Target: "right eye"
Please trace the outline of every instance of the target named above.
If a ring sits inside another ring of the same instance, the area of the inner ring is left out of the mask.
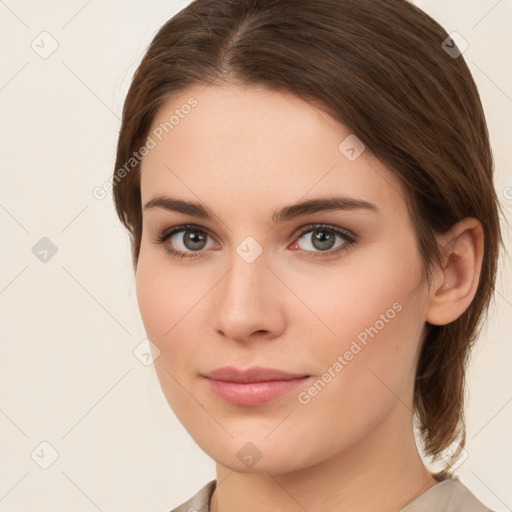
[[[183,225],[179,226],[175,226],[162,232],[155,240],[156,243],[163,244],[167,252],[174,257],[182,259],[185,258],[198,258],[203,256],[193,254],[202,252],[206,248],[208,236],[210,237],[209,233],[204,229],[194,225]]]

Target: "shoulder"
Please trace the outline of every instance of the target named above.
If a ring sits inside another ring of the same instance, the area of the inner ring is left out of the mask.
[[[216,486],[216,480],[212,480],[200,489],[195,495],[185,502],[180,505],[176,508],[173,509],[169,512],[209,512],[210,508],[210,501]]]
[[[424,493],[404,508],[399,512],[430,512],[434,510],[441,512],[494,512],[480,502],[470,490],[456,478],[450,478],[438,484]],[[210,501],[216,486],[216,480],[212,480],[202,487],[195,495],[185,502],[169,512],[209,512],[210,508]]]
[[[440,512],[494,512],[481,502],[475,496],[458,478],[449,478],[434,486],[405,507],[399,512],[430,512],[432,509]]]

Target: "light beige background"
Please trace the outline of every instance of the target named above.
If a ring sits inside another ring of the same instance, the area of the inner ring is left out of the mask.
[[[215,475],[213,462],[193,442],[169,408],[160,389],[152,366],[144,366],[132,353],[145,336],[137,307],[127,237],[115,215],[111,198],[95,200],[91,190],[107,181],[112,173],[122,106],[131,77],[158,27],[189,2],[98,0],[46,1],[0,0],[0,34],[2,53],[0,73],[1,138],[0,224],[2,232],[0,258],[0,511],[8,512],[72,510],[116,512],[167,511],[191,496]],[[498,511],[512,510],[512,385],[510,380],[512,311],[510,265],[504,264],[499,276],[497,299],[470,366],[467,410],[468,456],[458,469],[461,480],[489,506]],[[509,59],[512,51],[512,0],[425,0],[417,3],[451,32],[458,31],[470,44],[464,55],[478,85],[487,116],[496,162],[496,187],[510,220],[512,208],[512,72]],[[36,254],[31,249],[45,236],[58,248],[55,255]],[[47,56],[53,45],[59,44],[53,55]],[[510,230],[503,226],[510,247]]]

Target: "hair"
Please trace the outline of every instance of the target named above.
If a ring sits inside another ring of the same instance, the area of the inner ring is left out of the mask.
[[[117,213],[130,235],[133,267],[136,271],[142,232],[142,210],[140,190],[140,160],[129,173],[118,173],[146,140],[156,114],[166,102],[195,84],[261,85],[275,91],[290,92],[321,109],[351,130],[379,160],[398,176],[414,226],[424,274],[430,284],[434,264],[443,265],[435,234],[443,234],[465,217],[477,218],[484,228],[484,253],[477,291],[471,304],[460,317],[446,325],[425,324],[414,388],[414,411],[425,455],[436,461],[455,461],[466,444],[464,413],[465,369],[494,291],[501,237],[499,203],[493,182],[493,160],[484,113],[475,82],[462,56],[450,55],[443,46],[449,35],[435,20],[406,0],[224,0],[195,0],[165,23],[155,35],[135,73],[124,104],[115,165],[113,196]],[[441,453],[455,446],[451,459]]]

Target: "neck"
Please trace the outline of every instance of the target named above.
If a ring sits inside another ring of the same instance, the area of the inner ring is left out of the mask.
[[[247,512],[302,512],[306,510],[335,510],[339,512],[349,512],[398,511],[438,483],[422,462],[415,443],[412,425],[412,415],[402,402],[398,402],[393,411],[362,440],[316,465],[286,473],[239,473],[217,463],[217,486],[211,501],[211,512],[236,512],[240,510]],[[403,417],[410,416],[409,421]]]

